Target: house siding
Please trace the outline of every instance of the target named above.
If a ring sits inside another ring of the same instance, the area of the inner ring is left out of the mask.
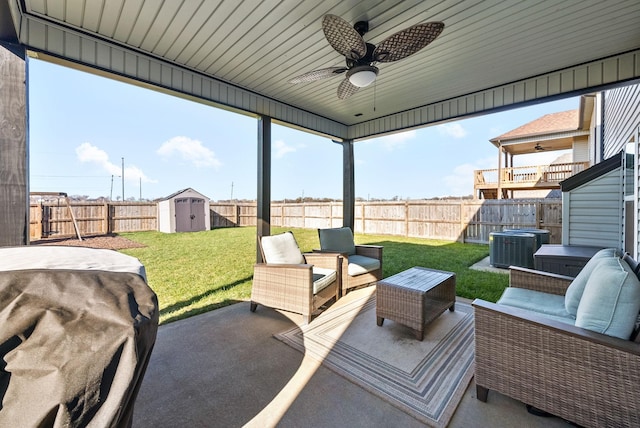
[[[574,142],[573,147],[573,157],[572,162],[590,162],[589,153],[589,144],[588,139],[584,139],[579,141]]]
[[[623,208],[622,181],[622,167],[616,169],[575,189],[563,193],[563,245],[579,245],[622,248],[622,242]]]
[[[636,135],[637,129],[640,124],[640,84],[637,84],[606,91],[604,105],[606,121],[604,127],[604,155],[605,159],[610,157],[624,149],[626,144]]]

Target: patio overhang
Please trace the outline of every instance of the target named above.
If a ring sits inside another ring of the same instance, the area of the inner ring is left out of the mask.
[[[409,0],[388,0],[374,4],[364,0],[304,2],[204,0],[200,2],[162,2],[147,0],[123,0],[110,2],[42,0],[38,1],[0,0],[0,45],[18,47],[33,57],[105,76],[321,135],[344,145],[344,225],[353,225],[353,149],[348,147],[357,141],[443,122],[578,95],[629,84],[640,80],[640,2],[625,0],[576,0],[557,2],[467,1],[440,0],[422,3]],[[346,60],[329,45],[320,26],[324,15],[338,15],[350,24],[368,20],[370,30],[363,38],[374,46],[398,31],[426,21],[442,21],[446,25],[441,35],[424,49],[401,61],[381,64],[376,83],[343,101],[335,94],[342,77],[295,85],[287,80],[307,71],[344,65]],[[260,178],[261,193],[268,193],[269,176]]]
[[[0,0],[0,39],[6,43],[20,43],[39,58],[106,75],[247,114],[271,117],[273,121],[340,140],[359,140],[440,122],[589,92],[631,82],[640,77],[640,3],[621,0],[602,2],[597,0],[562,2],[562,7],[550,7],[549,3],[468,1],[454,2],[447,0],[418,3],[407,0],[386,1],[375,6],[361,0],[305,4],[264,1],[232,3],[216,0],[181,4],[131,0],[99,4],[86,0],[25,2],[17,0]],[[335,93],[341,77],[298,85],[287,84],[288,79],[306,71],[344,64],[344,59],[328,45],[321,29],[321,19],[326,14],[336,14],[350,23],[365,19],[371,26],[364,40],[375,44],[401,29],[420,22],[444,21],[444,33],[423,50],[402,61],[382,64],[375,86],[363,89],[347,100],[339,100]]]

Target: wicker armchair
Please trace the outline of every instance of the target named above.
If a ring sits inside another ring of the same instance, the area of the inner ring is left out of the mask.
[[[251,312],[255,312],[258,304],[291,312],[302,314],[305,323],[309,322],[313,313],[333,298],[338,299],[341,280],[341,257],[334,254],[310,253],[302,254],[291,231],[282,234],[271,236],[265,236],[259,241],[262,257],[265,263],[255,264],[250,307]]]
[[[472,303],[475,311],[475,378],[478,400],[487,401],[488,390],[494,390],[552,414],[583,426],[640,426],[640,411],[637,404],[640,400],[640,346],[636,330],[632,336],[635,340],[626,340],[598,333],[545,317],[523,309],[476,300]],[[572,278],[544,272],[511,267],[510,286],[535,290],[556,294],[564,294]],[[638,273],[637,263],[625,255],[625,260],[634,272]]]
[[[332,253],[340,253],[344,259],[342,266],[342,278],[341,295],[346,294],[350,289],[361,286],[372,284],[382,279],[382,267],[383,247],[374,245],[355,245],[352,230],[347,227],[340,228],[318,229],[319,238],[321,249],[315,252]]]

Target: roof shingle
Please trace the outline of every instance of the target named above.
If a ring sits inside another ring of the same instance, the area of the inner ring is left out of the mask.
[[[551,133],[578,130],[579,124],[579,109],[547,114],[528,123],[490,140],[492,142],[502,141],[512,139]]]

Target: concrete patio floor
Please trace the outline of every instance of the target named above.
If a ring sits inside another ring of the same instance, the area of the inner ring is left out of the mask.
[[[277,333],[288,329],[301,321],[301,316],[260,306],[255,313],[250,313],[248,301],[159,327],[156,344],[135,405],[134,427],[286,427],[357,427],[423,427],[422,423],[385,401],[375,396],[273,337]],[[484,404],[475,398],[475,384],[472,380],[450,423],[449,427],[566,427],[571,425],[557,418],[538,417],[528,414],[524,404],[490,391],[488,402]],[[342,304],[357,296],[357,289],[336,303]]]

